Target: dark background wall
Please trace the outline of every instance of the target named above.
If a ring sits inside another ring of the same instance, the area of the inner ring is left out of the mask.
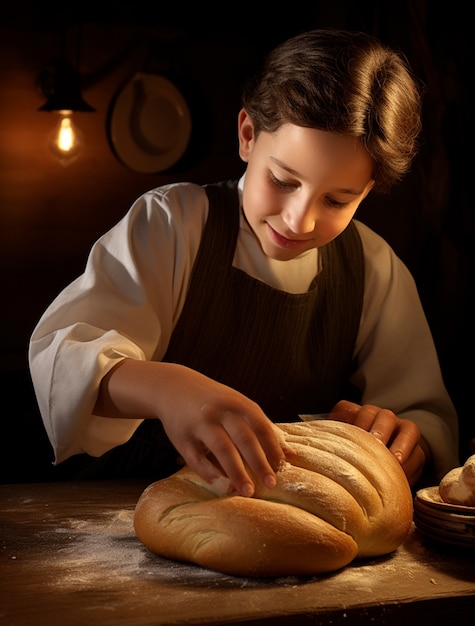
[[[415,71],[426,85],[423,147],[408,178],[388,197],[370,196],[357,214],[390,242],[414,274],[435,339],[447,385],[461,418],[461,457],[469,456],[469,440],[475,436],[470,386],[473,376],[473,331],[467,302],[473,282],[474,203],[471,188],[472,167],[468,90],[473,58],[468,39],[468,10],[458,0],[442,7],[422,0],[340,0],[293,3],[283,11],[271,2],[253,8],[237,3],[215,11],[202,2],[189,8],[137,1],[106,8],[99,2],[58,3],[17,2],[4,10],[0,23],[0,258],[3,299],[1,310],[0,376],[3,402],[0,454],[0,482],[18,482],[54,479],[51,451],[40,420],[28,372],[27,353],[29,336],[43,311],[60,290],[81,272],[90,247],[96,238],[120,219],[136,196],[154,186],[182,179],[203,183],[239,176],[243,169],[237,155],[236,125],[241,81],[263,53],[287,37],[310,28],[329,25],[366,30],[405,52]],[[138,174],[125,167],[114,155],[106,130],[112,100],[120,87],[140,69],[168,76],[186,96],[193,119],[192,141],[182,160],[169,171],[151,175]],[[47,137],[55,123],[54,114],[37,111],[45,100],[36,82],[43,68],[59,57],[63,42],[69,62],[79,63],[84,97],[97,111],[76,116],[85,137],[84,151],[76,161],[65,168],[47,150]]]

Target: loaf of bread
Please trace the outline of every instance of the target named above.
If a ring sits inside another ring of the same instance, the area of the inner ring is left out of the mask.
[[[439,494],[442,500],[447,503],[468,506],[475,506],[475,454],[467,459],[464,465],[453,469],[446,474],[439,483]]]
[[[340,569],[356,558],[379,556],[394,551],[404,540],[412,524],[413,502],[411,491],[403,470],[384,444],[367,432],[355,426],[340,422],[327,420],[303,423],[279,424],[283,436],[294,452],[277,473],[277,486],[271,490],[257,483],[255,495],[249,499],[236,494],[227,495],[208,484],[187,466],[171,476],[153,483],[146,488],[137,503],[134,518],[135,531],[138,538],[149,550],[169,559],[197,564],[206,568],[228,574],[246,576],[264,576],[315,575]]]

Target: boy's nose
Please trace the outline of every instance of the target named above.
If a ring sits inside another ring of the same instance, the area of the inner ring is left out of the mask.
[[[302,235],[310,233],[314,231],[316,218],[315,217],[315,211],[312,205],[310,203],[306,205],[302,204],[286,208],[283,213],[282,217],[286,225],[293,233]]]

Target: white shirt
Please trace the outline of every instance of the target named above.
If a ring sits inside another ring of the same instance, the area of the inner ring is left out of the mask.
[[[98,240],[92,247],[84,273],[62,291],[43,314],[32,335],[29,356],[31,373],[41,414],[58,463],[75,454],[86,452],[96,457],[128,440],[140,424],[140,420],[102,418],[92,414],[101,379],[120,360],[126,357],[145,360],[159,360],[163,357],[186,298],[191,272],[208,214],[208,199],[203,187],[190,183],[176,183],[153,189],[137,199],[122,220]],[[437,474],[440,478],[450,469],[458,465],[458,426],[456,413],[443,382],[435,348],[414,281],[407,268],[383,239],[359,221],[355,220],[363,245],[365,264],[365,287],[363,309],[355,350],[358,366],[352,381],[363,390],[362,402],[392,409],[399,417],[415,421],[431,448]],[[290,261],[276,261],[264,255],[256,238],[242,217],[233,264],[250,275],[277,288],[293,293],[305,292],[314,276],[319,250],[309,251]],[[241,194],[243,177],[238,183]]]

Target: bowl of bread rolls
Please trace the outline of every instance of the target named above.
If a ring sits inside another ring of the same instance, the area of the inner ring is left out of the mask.
[[[148,550],[166,559],[189,563],[229,575],[250,577],[313,576],[341,569],[356,559],[367,559],[389,554],[397,550],[410,531],[413,520],[413,497],[406,477],[399,464],[383,443],[361,428],[338,421],[323,420],[308,422],[277,424],[279,435],[293,449],[278,471],[276,487],[269,489],[255,480],[256,489],[253,497],[243,497],[207,483],[186,465],[172,476],[151,483],[141,495],[135,508],[134,525],[136,536]]]
[[[464,464],[449,471],[442,479],[438,485],[419,490],[416,494],[414,502],[414,521],[419,530],[429,537],[437,541],[466,548],[475,548],[475,453],[467,458]]]

